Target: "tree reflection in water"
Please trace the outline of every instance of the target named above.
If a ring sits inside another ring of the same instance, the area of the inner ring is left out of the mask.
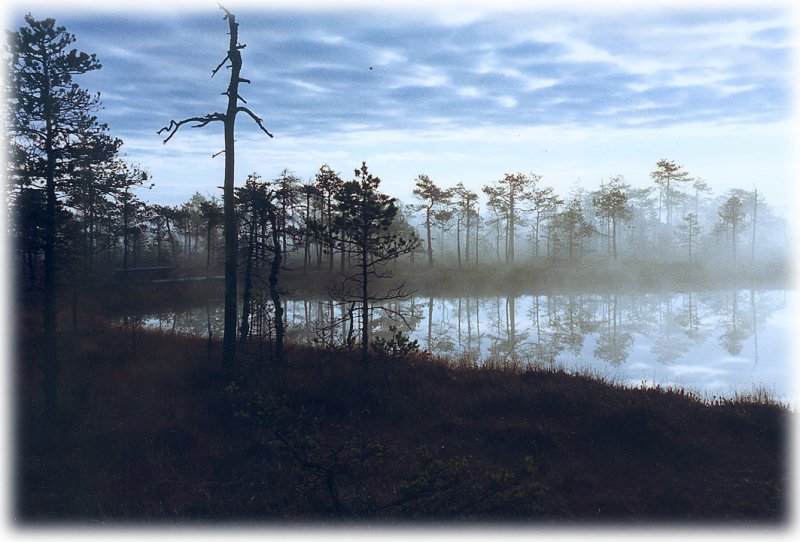
[[[657,293],[640,294],[611,292],[600,294],[531,295],[496,297],[427,297],[396,301],[392,312],[404,315],[404,321],[389,313],[375,316],[371,336],[390,340],[393,327],[405,333],[433,354],[457,357],[481,363],[489,359],[546,366],[558,365],[574,369],[590,368],[622,372],[621,380],[640,381],[644,370],[665,375],[661,384],[672,383],[674,376],[697,373],[697,380],[688,384],[695,389],[706,385],[701,375],[719,375],[733,370],[720,364],[749,360],[752,371],[758,364],[759,333],[768,328],[771,314],[787,306],[787,292],[780,290],[763,291],[749,289],[707,292]],[[360,315],[348,305],[326,300],[289,300],[286,304],[286,337],[297,343],[334,347],[353,345]],[[221,326],[221,307],[201,307],[186,311],[167,310],[144,317],[145,325],[163,330],[207,336],[210,325],[215,337],[219,332],[215,326]],[[788,364],[788,360],[772,360],[773,364]]]
[[[629,332],[622,323],[618,306],[618,296],[615,294],[606,296],[605,325],[600,324],[593,356],[609,363],[613,366],[620,366],[628,359],[634,340],[633,333]]]

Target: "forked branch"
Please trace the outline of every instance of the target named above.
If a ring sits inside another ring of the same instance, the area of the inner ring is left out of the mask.
[[[214,113],[203,116],[205,117],[191,117],[179,121],[171,120],[168,126],[166,126],[157,131],[157,135],[161,135],[165,131],[168,135],[163,141],[164,145],[177,133],[178,129],[185,124],[192,123],[197,123],[190,127],[193,128],[200,128],[205,126],[214,121],[225,121],[225,115],[221,113]]]

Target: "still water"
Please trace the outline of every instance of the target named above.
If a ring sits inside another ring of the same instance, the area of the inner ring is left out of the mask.
[[[390,338],[392,326],[418,342],[420,348],[436,354],[482,362],[493,359],[591,372],[629,386],[678,386],[709,397],[748,393],[760,387],[768,390],[774,399],[796,406],[792,383],[792,340],[797,312],[798,293],[790,290],[737,290],[671,293],[530,295],[511,297],[418,297],[385,305],[388,310],[374,309],[372,337]],[[287,338],[298,343],[341,345],[349,337],[358,338],[358,310],[326,300],[286,299]],[[190,310],[150,313],[139,320],[147,327],[206,336],[210,331],[218,338],[222,328],[222,306],[201,306]],[[265,340],[269,340],[269,309],[265,301],[260,312],[256,306],[253,330]]]

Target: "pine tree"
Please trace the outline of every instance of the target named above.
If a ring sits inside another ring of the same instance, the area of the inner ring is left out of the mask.
[[[429,266],[433,267],[433,251],[431,230],[432,220],[437,206],[442,204],[449,199],[450,193],[446,190],[439,187],[426,175],[419,175],[416,180],[415,186],[412,193],[418,198],[423,201],[418,208],[425,211],[426,245]]]
[[[44,274],[42,311],[43,317],[44,380],[45,411],[53,413],[57,407],[57,387],[59,368],[57,337],[58,333],[57,320],[57,237],[62,206],[60,199],[67,192],[76,160],[82,149],[81,142],[105,131],[106,127],[98,122],[93,113],[100,108],[99,95],[92,95],[73,81],[74,77],[102,68],[96,56],[70,47],[77,39],[62,26],[57,26],[54,19],[38,20],[28,13],[25,17],[26,25],[15,32],[7,32],[8,71],[10,91],[7,100],[7,127],[14,152],[10,153],[12,175],[19,186],[44,191],[44,209],[32,209],[42,220],[42,245]]]
[[[669,161],[665,159],[661,159],[656,163],[657,169],[649,174],[656,184],[661,188],[664,202],[667,210],[667,224],[671,224],[672,220],[672,207],[675,200],[675,183],[686,183],[692,180],[689,176],[688,172],[682,170],[682,166],[677,164],[673,161]]]
[[[333,227],[338,234],[339,249],[355,261],[354,272],[344,278],[344,282],[332,289],[331,293],[341,301],[359,302],[361,314],[361,346],[362,360],[366,367],[368,360],[370,321],[370,308],[380,308],[388,312],[395,312],[386,306],[370,307],[377,302],[407,298],[412,293],[404,291],[404,284],[380,292],[375,283],[393,277],[392,269],[387,265],[402,255],[414,250],[418,242],[415,236],[407,237],[393,233],[391,227],[398,211],[395,199],[379,191],[380,179],[370,174],[364,161],[361,168],[355,170],[355,179],[344,183],[335,195],[339,212],[334,221]]]

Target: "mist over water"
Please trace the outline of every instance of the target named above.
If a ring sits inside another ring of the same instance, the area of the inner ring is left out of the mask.
[[[766,389],[776,400],[795,405],[796,399],[791,388],[791,340],[797,309],[797,293],[787,289],[731,289],[699,292],[576,294],[463,297],[420,297],[394,302],[393,308],[405,315],[405,322],[377,309],[373,316],[372,337],[391,338],[394,329],[402,332],[432,354],[482,364],[490,360],[590,372],[629,386],[672,386],[694,391],[709,398]],[[287,338],[299,344],[340,345],[352,333],[347,307],[322,299],[288,299],[286,303]],[[134,319],[147,327],[171,332],[221,336],[223,311],[221,305],[202,305],[188,310],[151,312]],[[353,329],[358,330],[358,315],[354,315]]]

